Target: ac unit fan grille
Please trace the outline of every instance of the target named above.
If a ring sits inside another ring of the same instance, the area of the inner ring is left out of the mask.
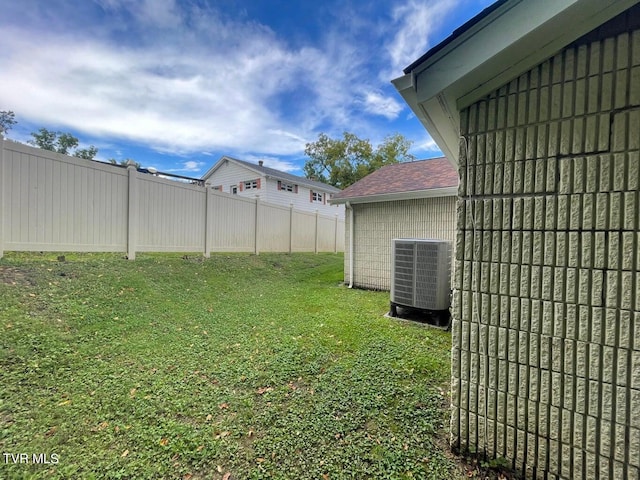
[[[449,308],[450,276],[450,242],[438,240],[410,239],[395,239],[393,247],[393,255],[392,302],[399,305],[431,310],[443,310]]]

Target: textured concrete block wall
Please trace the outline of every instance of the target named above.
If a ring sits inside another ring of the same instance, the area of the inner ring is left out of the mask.
[[[509,459],[532,478],[608,479],[640,478],[640,159],[640,30],[580,41],[461,112],[461,175],[454,296],[452,367],[453,386],[452,443],[463,449]]]
[[[456,226],[456,197],[439,197],[431,198],[354,204],[354,286],[379,290],[390,290],[392,240],[395,238],[430,238],[448,240],[455,246]],[[349,282],[349,215],[347,214],[345,258],[345,281]]]

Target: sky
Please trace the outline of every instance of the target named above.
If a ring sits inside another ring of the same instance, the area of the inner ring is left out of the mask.
[[[399,132],[413,142],[411,153],[419,159],[441,156],[441,152],[390,82],[403,74],[403,69],[493,2],[489,0],[19,0],[0,0],[0,111],[13,111],[18,122],[6,137],[26,143],[39,128],[71,133],[80,139],[80,147],[97,146],[99,161],[131,159],[160,171],[199,178],[224,154],[302,176],[305,145],[318,139],[320,133],[339,139],[346,130],[377,146],[387,136]]]

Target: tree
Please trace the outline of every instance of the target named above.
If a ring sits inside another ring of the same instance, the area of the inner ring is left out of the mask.
[[[12,111],[0,111],[0,135],[5,135],[17,122],[15,119],[15,113]]]
[[[384,141],[374,150],[369,140],[362,140],[352,133],[344,132],[341,139],[332,139],[322,132],[319,136],[317,141],[306,144],[305,153],[309,158],[304,166],[304,171],[307,178],[326,183],[342,189],[347,187],[369,174],[385,165],[414,160],[414,156],[408,152],[413,142],[398,133],[385,137]]]
[[[78,149],[79,142],[78,138],[68,133],[50,131],[45,128],[40,128],[38,132],[31,132],[33,139],[27,143],[46,150],[52,151],[66,155],[70,155],[90,160],[94,159],[98,152],[97,148],[92,145],[88,148],[84,149]]]

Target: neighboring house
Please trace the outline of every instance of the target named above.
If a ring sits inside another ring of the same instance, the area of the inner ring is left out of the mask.
[[[458,166],[461,176],[452,337],[452,443],[456,448],[508,459],[528,477],[563,479],[640,479],[640,5],[638,1],[564,0],[542,1],[500,0],[454,32],[450,37],[409,66],[394,84],[448,158]]]
[[[358,287],[390,291],[391,255],[393,238],[429,238],[449,240],[455,241],[458,173],[445,158],[439,158],[384,166],[334,196],[331,203],[347,205],[345,232],[345,283]]]
[[[325,215],[338,215],[339,219],[344,219],[344,207],[330,204],[331,197],[341,191],[330,185],[297,176],[264,166],[262,160],[256,164],[229,157],[224,155],[213,167],[203,175],[202,179],[213,188],[222,192],[253,198],[259,197],[260,201],[276,205],[288,206],[292,205],[297,210],[316,212]]]

